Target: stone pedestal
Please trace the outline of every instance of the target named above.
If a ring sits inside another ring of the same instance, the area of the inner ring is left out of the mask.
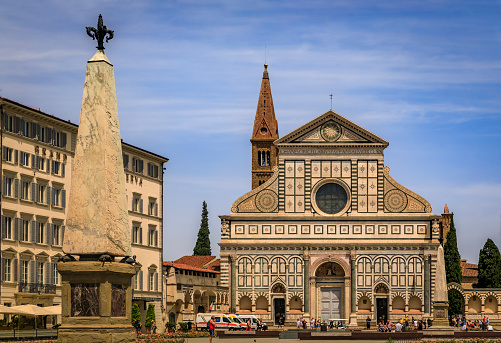
[[[433,324],[431,328],[431,329],[436,330],[451,330],[451,327],[449,326],[448,313],[448,308],[449,306],[447,301],[436,301],[434,302],[433,303]]]
[[[353,313],[350,315],[348,327],[350,329],[357,329],[358,327],[357,317],[356,313]]]
[[[82,343],[90,342],[95,343],[99,342],[110,343],[135,342],[135,333],[131,323],[132,291],[131,282],[132,276],[136,274],[135,268],[131,265],[123,263],[111,262],[75,261],[73,262],[59,262],[57,268],[62,277],[62,324],[59,330],[58,342],[63,343],[77,342]]]

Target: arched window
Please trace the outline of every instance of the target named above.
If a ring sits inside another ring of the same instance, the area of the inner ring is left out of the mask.
[[[258,151],[258,163],[261,167],[262,166],[261,151]]]
[[[266,153],[266,165],[269,166],[270,164],[270,153],[268,150]]]

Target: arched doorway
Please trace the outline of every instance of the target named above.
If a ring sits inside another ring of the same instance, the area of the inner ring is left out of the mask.
[[[317,311],[317,316],[320,316],[322,323],[325,319],[328,322],[333,319],[339,319],[344,318],[343,311],[343,297],[345,290],[345,272],[341,265],[335,262],[325,262],[318,267],[315,272],[315,277],[319,298],[319,311]]]
[[[169,315],[169,322],[174,322],[174,323],[176,322],[175,313],[170,312]]]
[[[283,318],[285,323],[285,296],[286,290],[284,285],[280,283],[278,283],[273,286],[272,290],[273,306],[273,316],[275,324],[279,323],[280,318]]]
[[[389,318],[388,315],[388,303],[389,291],[388,287],[384,284],[378,284],[375,289],[376,311],[376,317],[378,322],[382,320],[383,321],[387,320]]]
[[[203,305],[199,305],[197,309],[197,313],[205,313],[205,309]]]

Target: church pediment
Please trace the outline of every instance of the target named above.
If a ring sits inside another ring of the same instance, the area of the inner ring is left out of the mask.
[[[331,110],[316,118],[285,136],[274,142],[278,145],[289,145],[294,144],[303,145],[308,144],[349,145],[377,145],[385,147],[388,146],[388,142],[376,135],[347,119],[335,112]]]

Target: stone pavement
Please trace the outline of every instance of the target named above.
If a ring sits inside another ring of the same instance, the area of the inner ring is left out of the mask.
[[[363,343],[368,341],[366,340],[310,340],[288,339],[281,339],[277,338],[246,338],[224,339],[214,338],[212,343],[300,343],[298,342],[305,343],[333,342],[340,343]],[[204,337],[202,338],[191,338],[185,339],[185,343],[209,343],[209,337]],[[387,340],[371,340],[370,343],[382,343]],[[394,343],[399,343],[396,339]]]

